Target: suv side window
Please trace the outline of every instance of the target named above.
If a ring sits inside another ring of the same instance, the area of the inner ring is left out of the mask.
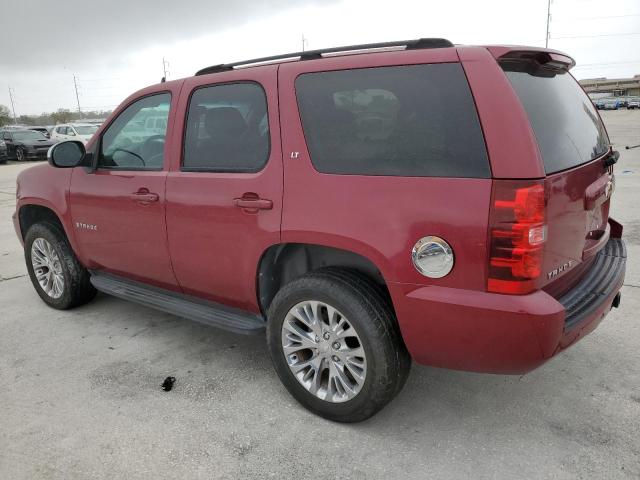
[[[67,128],[68,127],[57,127],[56,130],[57,133],[60,134],[66,134]]]
[[[296,92],[305,137],[313,165],[320,172],[338,174],[437,177],[463,177],[490,178],[490,169],[484,140],[474,102],[461,64],[453,63],[404,66],[370,68],[302,74],[296,80]]]
[[[171,99],[171,93],[162,93],[145,97],[128,106],[111,124],[104,133],[102,137],[98,164],[98,168],[103,168],[127,170],[158,170],[162,169],[164,158],[164,149],[167,121],[169,114]],[[147,126],[147,117],[160,117],[164,119],[164,128],[158,129]]]
[[[270,146],[266,96],[261,86],[252,82],[226,84],[203,87],[194,91],[189,102],[182,169],[188,171],[233,172],[256,172],[262,169],[268,160]]]

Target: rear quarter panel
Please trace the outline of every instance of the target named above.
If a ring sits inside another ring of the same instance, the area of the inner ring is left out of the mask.
[[[337,57],[320,61],[296,62],[281,64],[279,74],[279,94],[285,173],[282,230],[282,241],[320,244],[352,251],[369,258],[379,269],[386,281],[482,290],[485,284],[487,222],[491,185],[491,179],[343,175],[319,173],[311,163],[300,119],[295,92],[295,79],[301,74],[310,72],[427,63],[459,62],[455,47],[429,50],[420,50]],[[441,236],[452,245],[455,255],[455,266],[449,275],[440,279],[430,279],[418,273],[411,262],[411,251],[416,241],[427,235]],[[293,159],[292,152],[300,153]]]

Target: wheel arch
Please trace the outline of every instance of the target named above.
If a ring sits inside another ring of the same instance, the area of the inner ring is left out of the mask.
[[[274,297],[283,286],[293,280],[309,272],[326,267],[341,267],[356,270],[370,278],[382,287],[392,308],[394,308],[387,288],[387,284],[381,269],[369,258],[353,251],[325,245],[305,243],[281,243],[272,245],[264,251],[258,265],[256,280],[257,301],[262,312],[266,313]]]
[[[18,214],[18,218],[20,229],[20,234],[24,243],[27,233],[30,228],[37,223],[43,222],[47,222],[52,224],[59,228],[71,245],[75,247],[73,240],[66,228],[61,216],[52,207],[36,203],[25,203],[19,207]]]

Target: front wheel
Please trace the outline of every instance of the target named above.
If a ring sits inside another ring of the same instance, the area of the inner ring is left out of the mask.
[[[48,223],[39,223],[32,226],[28,231],[25,238],[25,258],[28,272],[33,285],[41,299],[51,307],[62,310],[72,308],[88,302],[95,296],[96,291],[89,281],[90,276],[88,272],[80,263],[73,252],[64,234],[55,225]]]
[[[369,418],[391,401],[404,385],[410,369],[410,358],[402,339],[391,308],[380,287],[368,278],[356,272],[340,269],[322,269],[308,274],[285,285],[273,300],[268,317],[267,339],[274,366],[279,377],[292,396],[308,409],[327,419],[343,422],[357,422]]]

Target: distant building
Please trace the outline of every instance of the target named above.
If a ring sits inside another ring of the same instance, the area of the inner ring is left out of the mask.
[[[595,98],[597,94],[607,94],[610,96],[640,96],[640,75],[633,76],[635,77],[623,79],[614,79],[600,78],[579,80],[579,82],[588,94]]]

